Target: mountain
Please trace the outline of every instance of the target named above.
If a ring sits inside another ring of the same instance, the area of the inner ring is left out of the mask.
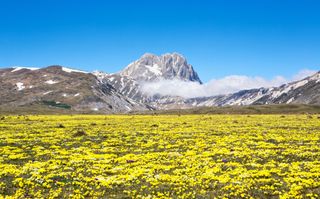
[[[190,81],[202,83],[198,75],[190,64],[188,64],[186,59],[181,55],[177,53],[166,54],[159,56],[149,53],[145,53],[141,58],[134,62],[130,64],[123,70],[118,75],[131,77],[133,79],[139,81],[152,81],[164,79],[177,79],[186,81]]]
[[[188,98],[188,99],[178,96],[174,96],[148,95],[141,90],[143,84],[165,80],[178,80],[202,83],[196,72],[191,65],[187,63],[186,59],[178,53],[166,54],[159,56],[147,53],[137,60],[130,64],[121,71],[113,74],[109,74],[98,72],[94,73],[103,83],[110,84],[123,95],[141,103],[147,104],[156,109],[165,109],[188,108],[206,106],[246,105],[269,104],[289,104],[293,103],[308,104],[320,104],[319,85],[319,73],[305,79],[283,85],[279,87],[267,88],[261,88],[245,90],[230,94],[207,97]]]
[[[301,104],[320,105],[320,72],[301,80],[289,83],[283,85],[278,87],[266,88],[260,88],[256,89],[244,90],[234,93],[226,95],[221,95],[209,97],[202,97],[186,99],[181,99],[178,101],[165,101],[161,103],[160,108],[163,109],[186,108],[208,106],[206,107],[219,106],[230,106],[257,105],[280,104]]]
[[[141,111],[153,109],[184,109],[198,107],[231,106],[259,105],[280,104],[303,104],[320,105],[320,72],[301,80],[285,84],[278,87],[266,88],[260,88],[245,90],[230,94],[206,97],[186,98],[175,96],[150,95],[142,91],[142,87],[146,84],[166,80],[177,80],[202,84],[198,74],[182,55],[176,53],[160,55],[146,54],[139,59],[131,63],[120,72],[111,74],[95,71],[91,73],[58,66],[50,66],[42,69],[21,67],[0,69],[0,110],[27,107],[31,109],[46,108],[46,110],[59,109],[64,109],[79,112],[122,113],[133,111]]]
[[[138,101],[142,103],[148,102],[149,96],[142,93],[141,90],[141,83],[136,80],[128,76],[123,76],[119,74],[109,74],[98,71],[93,72],[93,73],[103,83],[112,85],[118,92],[125,96],[126,96],[131,99]]]
[[[279,87],[274,88],[270,88],[263,96],[251,104],[284,104],[282,103],[290,104],[294,103],[295,104],[315,104],[320,105],[320,71],[315,74],[304,79],[283,85]]]
[[[198,82],[199,84],[203,84],[202,83],[198,75],[193,68],[181,54],[175,53],[169,54],[169,53],[159,56],[150,53],[146,53],[139,59],[135,61],[130,64],[123,70],[117,73],[112,74],[108,74],[101,72],[97,71],[93,73],[105,83],[110,84],[122,94],[136,101],[143,103],[148,103],[155,102],[160,99],[165,98],[172,98],[172,96],[156,96],[158,95],[150,96],[141,91],[142,84],[161,80],[169,80],[176,79],[184,81]],[[155,109],[157,106],[155,104]]]
[[[70,109],[74,111],[113,113],[126,112],[138,110],[147,110],[148,107],[120,94],[112,85],[102,82],[93,74],[58,66],[50,66],[42,69],[30,68],[25,68],[21,67],[17,68],[0,69],[0,109],[11,107],[13,108],[22,107],[30,107],[34,106],[41,107],[59,108]]]

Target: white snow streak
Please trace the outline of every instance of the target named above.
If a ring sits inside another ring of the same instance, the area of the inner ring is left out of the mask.
[[[26,67],[15,67],[13,68],[15,69],[10,72],[14,72],[24,69],[33,70],[37,70],[40,68]]]
[[[49,84],[54,84],[59,83],[57,81],[49,80],[44,83]]]
[[[18,91],[20,91],[24,89],[25,87],[23,83],[19,82],[17,83],[16,84],[16,85],[18,89]]]
[[[62,66],[62,70],[69,73],[73,72],[84,73],[89,73],[84,71],[68,68],[64,67],[63,68]]]
[[[45,95],[46,95],[52,92],[53,91],[48,91],[44,93],[42,94]]]
[[[156,64],[152,66],[145,65],[147,66],[145,66],[150,72],[155,73],[153,74],[160,76],[158,75],[162,75],[161,68]]]

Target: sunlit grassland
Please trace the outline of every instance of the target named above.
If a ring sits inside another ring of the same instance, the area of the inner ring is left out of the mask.
[[[109,116],[62,115],[60,116],[0,116],[0,195],[6,197],[21,198],[48,197],[57,198],[68,197],[81,198],[224,198],[320,198],[320,117],[313,115],[186,115],[149,115],[139,116],[135,115]]]

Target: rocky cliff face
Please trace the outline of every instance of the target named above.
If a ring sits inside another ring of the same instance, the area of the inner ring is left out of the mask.
[[[159,56],[147,53],[137,60],[130,64],[123,70],[118,73],[112,74],[104,74],[100,72],[95,72],[94,74],[102,79],[102,81],[112,85],[115,88],[122,94],[132,99],[142,103],[153,103],[154,108],[158,108],[155,102],[169,98],[172,99],[176,98],[178,96],[161,96],[155,95],[151,96],[141,91],[141,86],[145,83],[158,81],[165,80],[171,80],[175,79],[177,80],[197,82],[202,85],[202,83],[198,75],[190,64],[188,64],[186,59],[181,55],[177,53],[166,54]]]
[[[118,75],[124,76],[128,76],[133,79],[137,81],[153,81],[163,79],[177,79],[187,81],[192,81],[202,83],[198,75],[190,64],[188,64],[186,59],[181,55],[177,53],[166,54],[159,56],[152,54],[147,53],[140,58],[136,61],[130,64],[123,70]]]

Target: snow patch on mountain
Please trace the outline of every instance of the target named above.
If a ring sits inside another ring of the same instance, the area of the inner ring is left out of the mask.
[[[44,92],[43,95],[46,95],[52,92],[53,91],[46,91],[48,92]]]
[[[18,87],[18,91],[20,91],[24,89],[25,89],[24,83],[20,82],[16,83],[16,85],[17,89]]]
[[[40,68],[28,67],[13,67],[14,69],[10,72],[14,72],[24,69],[31,70],[34,71],[32,70],[37,70]]]
[[[62,70],[69,73],[73,72],[82,73],[88,73],[88,72],[80,70],[74,69],[63,67],[62,66]]]
[[[54,84],[59,83],[57,81],[49,80],[44,83],[49,84]]]
[[[291,103],[295,98],[293,97],[289,99],[286,103],[287,104]]]
[[[161,69],[158,64],[154,64],[156,65],[150,66],[146,65],[145,67],[151,72],[155,74],[157,76],[161,76],[162,74]]]

